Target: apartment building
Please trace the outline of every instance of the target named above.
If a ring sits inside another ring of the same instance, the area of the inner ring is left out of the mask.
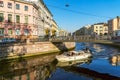
[[[112,36],[120,36],[120,17],[118,15],[116,18],[109,20],[108,21],[108,33]]]
[[[49,35],[52,34],[51,27],[52,29],[52,23],[53,19],[52,18],[53,16],[49,10],[44,3],[43,0],[38,0],[34,1],[30,0],[0,0],[0,37],[2,38],[6,37],[21,38],[37,38],[39,36],[43,36],[47,35],[46,30],[49,30]]]
[[[37,35],[37,24],[36,26],[38,15],[38,7],[34,3],[21,0],[0,0],[0,36],[1,38],[6,37],[12,37],[16,38],[27,37],[31,37],[29,36],[36,37]]]
[[[38,33],[39,36],[44,36],[49,34],[49,35],[53,34],[51,33],[52,31],[51,30],[52,26],[53,16],[52,14],[46,6],[43,1],[44,0],[37,0],[33,2],[39,7],[38,11],[39,13],[38,22],[39,20],[38,27],[39,33],[38,31],[39,35]]]
[[[91,34],[95,34],[94,33],[98,35],[107,35],[108,33],[108,27],[106,23],[96,23],[98,24],[93,24],[90,29],[91,30]]]

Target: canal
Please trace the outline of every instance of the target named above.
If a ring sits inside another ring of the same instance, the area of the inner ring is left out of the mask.
[[[85,60],[84,63],[76,62],[60,63],[56,61],[55,56],[59,54],[56,53],[56,54],[43,55],[26,59],[23,59],[21,56],[19,59],[15,60],[9,60],[11,61],[4,60],[0,62],[0,80],[120,80],[120,52],[119,50],[109,46],[105,45],[89,43],[76,43],[76,47],[75,50],[77,51],[85,48],[88,47],[92,50],[92,53],[93,57],[88,59],[89,60]]]

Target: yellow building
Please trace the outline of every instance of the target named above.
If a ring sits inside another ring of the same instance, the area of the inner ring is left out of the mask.
[[[106,23],[98,23],[93,25],[92,24],[90,31],[91,29],[91,33],[96,33],[98,35],[107,35],[108,33],[108,27]]]

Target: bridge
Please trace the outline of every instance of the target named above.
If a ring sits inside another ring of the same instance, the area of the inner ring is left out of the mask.
[[[93,42],[99,40],[99,41],[104,40],[112,40],[106,37],[101,37],[97,38],[93,36],[87,35],[83,35],[81,36],[66,36],[52,37],[44,37],[37,39],[30,39],[31,42],[38,41],[52,41],[52,42],[56,41],[59,42],[57,41],[64,42],[68,41],[71,42],[69,41],[74,42]]]
[[[5,43],[0,43],[0,45],[11,44],[18,43],[22,43],[20,44],[29,42],[31,43],[36,42],[87,42],[100,43],[105,44],[103,43],[108,44],[120,45],[120,44],[117,43],[120,43],[120,40],[118,39],[115,40],[114,38],[114,40],[110,38],[106,37],[102,37],[98,38],[91,36],[61,36],[59,37],[46,37],[48,38],[44,37],[37,39],[33,39],[19,40],[17,42],[7,43],[9,42]]]
[[[119,43],[120,41],[119,39],[114,39],[107,37],[101,37],[97,38],[92,36],[73,36],[75,37],[71,36],[61,36],[63,37],[49,38],[48,41],[55,42],[87,42],[100,43],[100,42],[105,43]],[[39,39],[38,38],[38,40],[39,40]],[[40,39],[40,41],[41,41],[41,40]]]

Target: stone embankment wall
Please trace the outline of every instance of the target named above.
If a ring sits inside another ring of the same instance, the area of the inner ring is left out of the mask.
[[[13,43],[5,44],[0,44],[0,57],[8,57],[9,55],[9,57],[13,56],[11,57],[16,56],[29,56],[42,54],[46,54],[56,52],[67,50],[75,47],[75,42],[37,42],[33,43],[28,43],[30,44],[21,43],[11,44]]]

